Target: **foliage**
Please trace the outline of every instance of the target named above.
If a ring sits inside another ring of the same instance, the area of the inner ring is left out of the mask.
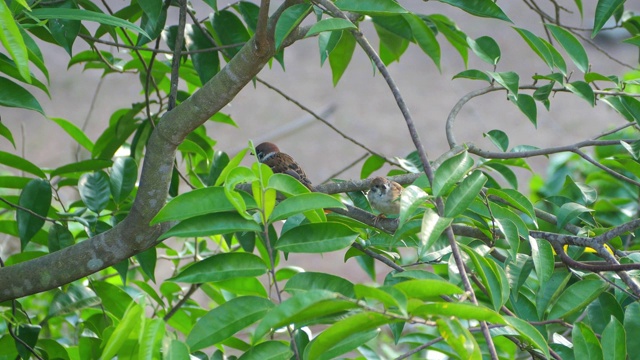
[[[608,74],[594,73],[580,31],[547,14],[566,12],[561,6],[547,13],[529,0],[545,23],[543,29],[514,28],[510,36],[522,39],[549,70],[547,74],[518,73],[500,68],[500,43],[488,35],[470,39],[458,25],[444,15],[414,13],[393,0],[286,1],[278,9],[241,0],[221,9],[215,0],[204,0],[213,9],[209,20],[196,22],[185,1],[137,0],[115,9],[87,0],[41,2],[0,0],[0,105],[45,113],[32,91],[48,92],[49,69],[38,45],[47,42],[64,48],[70,55],[69,65],[102,71],[104,76],[135,72],[148,101],[112,113],[102,135],[94,141],[68,119],[51,118],[92,157],[53,169],[43,169],[22,156],[0,151],[0,162],[13,171],[0,176],[3,212],[0,231],[20,242],[22,251],[2,260],[0,271],[0,358],[83,359],[156,358],[325,359],[346,356],[373,359],[427,356],[437,352],[452,358],[514,358],[524,353],[536,358],[627,359],[640,353],[632,335],[640,331],[638,229],[640,175],[638,73]],[[386,67],[399,60],[409,46],[417,45],[439,69],[441,59],[440,42],[454,46],[466,66],[470,53],[490,65],[491,71],[463,69],[453,78],[477,80],[488,85],[465,96],[448,119],[450,136],[456,115],[467,101],[499,90],[534,124],[538,122],[538,103],[549,109],[557,92],[573,94],[590,106],[611,106],[625,123],[597,138],[558,148],[511,147],[504,128],[485,133],[499,151],[487,151],[449,138],[452,151],[430,163],[415,132],[411,135],[417,151],[396,160],[373,152],[363,164],[361,180],[337,180],[311,191],[287,174],[275,174],[265,164],[239,165],[253,144],[232,158],[218,147],[203,125],[207,121],[236,126],[232,118],[219,110],[271,60],[284,64],[283,51],[305,37],[317,37],[322,62],[329,60],[334,85],[341,80],[356,48],[362,47],[392,89],[410,130],[414,124]],[[335,251],[344,253],[344,261],[356,261],[372,280],[357,284],[344,277],[279,264],[291,253],[321,254]],[[397,218],[375,217],[364,195],[371,175],[387,163],[395,166],[388,175],[405,186]],[[606,30],[607,20],[631,33],[623,46],[640,46],[640,17],[624,10],[624,1],[599,0],[593,14],[586,14],[581,1],[572,4],[582,18],[594,18],[590,36]],[[440,2],[491,21],[512,22],[507,14],[492,0]],[[562,153],[551,158],[548,179],[536,173],[528,190],[521,190],[514,169],[529,169],[527,158]],[[379,42],[375,52],[358,29],[372,25]],[[78,200],[65,204],[58,194],[67,188],[78,191]],[[157,59],[160,40],[171,50],[173,62]],[[158,265],[174,268],[171,278],[155,278]],[[184,21],[169,25],[167,12],[178,8]],[[129,51],[97,49],[110,39]],[[0,135],[15,147],[13,134],[0,122]],[[74,41],[85,41],[92,49],[73,53]]]

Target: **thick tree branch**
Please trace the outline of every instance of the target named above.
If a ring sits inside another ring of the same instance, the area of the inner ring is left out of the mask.
[[[167,195],[176,148],[189,133],[205,122],[234,98],[241,89],[253,79],[276,51],[272,47],[262,55],[258,54],[252,38],[228,63],[225,67],[200,89],[173,110],[165,114],[153,132],[148,142],[137,196],[129,215],[111,230],[77,244],[38,258],[0,269],[0,302],[52,289],[89,275],[141,252],[157,244],[157,238],[172,225],[167,223],[149,226],[150,221],[165,203]],[[271,31],[282,9],[270,19],[269,31]]]

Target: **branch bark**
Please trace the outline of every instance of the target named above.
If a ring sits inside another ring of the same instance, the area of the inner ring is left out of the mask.
[[[192,131],[205,122],[234,98],[244,86],[252,80],[275,53],[273,45],[258,52],[255,39],[251,38],[220,72],[189,98],[171,111],[165,114],[152,134],[148,142],[137,195],[129,215],[111,230],[67,248],[35,259],[0,269],[0,302],[25,296],[52,289],[87,276],[139,253],[157,244],[157,238],[170,227],[167,223],[149,226],[150,221],[165,203],[168,191],[176,148],[186,137]],[[272,32],[278,17],[286,5],[290,6],[292,2],[288,2],[269,19],[268,31]]]

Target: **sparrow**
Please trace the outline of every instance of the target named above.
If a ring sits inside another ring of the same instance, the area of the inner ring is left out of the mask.
[[[372,180],[370,190],[367,195],[367,197],[372,207],[381,213],[375,218],[379,219],[385,217],[385,214],[390,215],[394,215],[399,214],[401,205],[400,200],[403,189],[401,185],[396,182],[387,179],[383,177],[377,177]]]
[[[280,151],[276,145],[270,142],[264,142],[255,147],[257,160],[270,167],[274,173],[282,173],[287,174],[295,178],[308,188],[313,191],[314,188],[304,171],[294,159],[289,155]]]

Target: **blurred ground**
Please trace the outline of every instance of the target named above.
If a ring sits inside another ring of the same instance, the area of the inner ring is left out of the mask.
[[[294,44],[285,52],[286,72],[277,64],[262,71],[260,77],[317,112],[335,104],[336,110],[329,119],[339,129],[386,156],[405,156],[414,149],[405,123],[382,77],[375,75],[370,62],[361,50],[357,48],[350,67],[336,88],[332,87],[330,66],[320,67],[317,40],[312,38]],[[240,128],[208,123],[209,134],[219,141],[217,148],[232,153],[246,146],[248,141],[274,140],[281,149],[295,157],[315,183],[320,183],[365,153],[319,122],[312,122],[298,131],[268,139],[264,137],[306,115],[301,110],[261,84],[247,86],[224,111],[232,116]],[[513,145],[526,144],[542,147],[563,145],[594,136],[608,128],[623,124],[624,120],[604,104],[591,108],[586,102],[571,95],[559,94],[553,99],[550,113],[539,105],[537,130],[516,107],[508,102],[504,92],[497,92],[470,102],[460,113],[455,126],[458,142],[472,141],[485,148],[494,148],[481,134],[497,127],[506,131]],[[451,109],[462,95],[486,85],[482,82],[461,79],[451,81],[452,76],[464,69],[464,64],[455,50],[439,37],[442,48],[442,73],[438,71],[429,58],[413,44],[399,63],[391,64],[390,70],[410,110],[431,160],[448,149],[444,131],[445,121]],[[69,56],[60,48],[43,44],[42,48],[51,76],[51,101],[44,96],[38,96],[48,116],[65,118],[81,126],[86,123],[87,132],[92,141],[98,138],[113,111],[143,100],[136,75],[109,75],[101,81],[101,72],[93,70],[84,71],[77,65],[66,71]],[[0,149],[22,154],[35,164],[54,168],[75,160],[75,146],[60,128],[37,113],[5,108],[1,108],[2,121],[12,130],[18,146],[17,151],[0,140]],[[411,8],[427,14],[442,13],[454,20],[471,37],[490,35],[501,45],[502,55],[497,71],[518,71],[521,75],[550,72],[543,63],[511,28],[512,24],[473,17],[461,11],[434,1],[410,3]],[[365,281],[366,277],[353,260],[342,264],[343,251],[322,256],[291,256],[291,261],[307,269],[345,275],[353,281]],[[538,17],[521,2],[503,1],[500,5],[517,27],[524,27],[541,36],[545,34]],[[637,63],[638,48],[617,46],[618,37],[599,42],[608,54],[627,64]],[[594,72],[622,75],[627,69],[587,46]],[[469,69],[494,70],[470,53]],[[573,25],[588,28],[592,22],[589,18],[580,24],[578,15],[563,15]],[[358,178],[361,163],[343,174],[342,178]],[[537,170],[544,169],[545,158],[531,161]],[[365,34],[373,35],[372,24],[364,24]],[[573,1],[561,1],[568,9],[576,9]],[[520,84],[532,84],[531,78],[523,75]],[[203,17],[210,11],[201,6],[198,16]],[[6,244],[6,239],[0,239],[0,254]],[[85,48],[78,39],[76,52]],[[582,74],[575,73],[573,80],[581,79]],[[575,69],[566,55],[567,65]],[[374,35],[369,38],[377,48]]]

